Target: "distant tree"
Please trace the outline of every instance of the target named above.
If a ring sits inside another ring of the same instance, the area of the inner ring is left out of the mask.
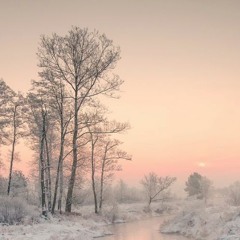
[[[186,188],[184,189],[188,194],[190,196],[197,195],[201,194],[201,186],[200,184],[202,177],[199,173],[193,172],[195,173],[191,174],[188,178],[188,181],[184,184],[186,184]]]
[[[194,196],[194,195],[201,199],[205,199],[205,202],[208,197],[209,193],[212,183],[209,179],[203,176],[198,173],[195,172],[188,177],[188,181],[186,183],[186,188],[184,189],[188,194],[190,196]]]
[[[116,197],[119,203],[123,203],[126,199],[126,196],[128,188],[127,184],[121,179],[120,179],[117,184],[115,191],[116,193]]]
[[[157,174],[153,172],[152,172],[147,175],[144,176],[140,183],[142,184],[147,195],[148,201],[148,205],[150,208],[150,203],[151,205],[152,201],[160,200],[158,198],[160,194],[161,193],[169,188],[176,180],[176,178],[167,176],[168,177],[161,177],[157,176]]]
[[[0,196],[1,196],[7,195],[6,188],[7,190],[8,180],[8,179],[4,177],[0,176]]]
[[[212,182],[206,177],[202,177],[200,181],[200,187],[201,191],[200,198],[204,199],[205,203],[207,203],[207,199],[209,198],[210,192],[212,188]]]
[[[138,187],[130,187],[126,182],[121,179],[117,182],[117,183],[114,188],[114,196],[116,199],[118,203],[123,203],[138,202],[143,200],[143,197],[142,190],[137,188]]]
[[[27,193],[28,181],[27,177],[24,175],[22,171],[13,171],[12,178],[12,188],[11,195],[15,197],[18,196],[26,197]]]

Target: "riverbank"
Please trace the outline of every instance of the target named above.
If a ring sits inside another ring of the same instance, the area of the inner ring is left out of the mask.
[[[240,240],[240,207],[235,207],[227,205],[225,202],[212,204],[211,203],[206,205],[202,200],[191,200],[182,201],[183,205],[183,209],[174,217],[168,221],[164,223],[161,229],[162,233],[175,233],[179,234],[199,240]]]
[[[57,214],[53,217],[49,215],[49,219],[38,218],[37,221],[32,222],[29,220],[22,225],[8,226],[0,226],[0,240],[77,240],[81,239],[88,240],[92,240],[99,237],[111,234],[109,225],[113,223],[133,222],[141,220],[151,219],[151,217],[159,217],[159,226],[162,222],[161,232],[165,234],[177,234],[199,240],[239,240],[240,232],[240,207],[232,207],[223,202],[215,204],[211,203],[205,204],[203,201],[190,199],[191,200],[177,200],[162,204],[160,202],[152,204],[151,209],[147,208],[145,203],[119,204],[113,203],[109,206],[105,206],[103,212],[97,215],[93,213],[93,206],[83,206],[77,209],[74,209],[74,213],[70,214]]]
[[[22,225],[6,226],[0,226],[0,240],[73,240],[78,239],[91,240],[98,237],[110,234],[107,226],[112,223],[127,222],[144,219],[154,216],[159,216],[166,212],[166,213],[171,211],[170,205],[163,205],[159,203],[154,203],[149,211],[145,203],[122,204],[118,205],[114,203],[111,206],[105,207],[103,213],[98,215],[93,213],[93,206],[85,206],[75,209],[75,214],[66,214],[51,216],[46,220],[40,217],[37,222],[29,222],[29,221]]]

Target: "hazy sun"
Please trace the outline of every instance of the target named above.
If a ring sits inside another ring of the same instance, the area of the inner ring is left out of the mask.
[[[200,167],[205,167],[206,165],[207,164],[203,162],[199,162],[198,165]]]

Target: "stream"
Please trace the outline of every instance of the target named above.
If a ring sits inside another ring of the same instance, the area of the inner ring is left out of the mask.
[[[107,236],[101,238],[101,240],[189,240],[189,238],[183,237],[178,235],[166,234],[161,234],[159,230],[160,224],[162,223],[163,219],[159,217],[155,217],[144,220],[143,220],[125,223],[120,224],[116,224],[109,226],[109,231],[110,231],[115,235],[111,235]]]

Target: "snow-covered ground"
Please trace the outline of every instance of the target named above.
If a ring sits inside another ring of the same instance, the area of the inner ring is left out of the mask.
[[[44,240],[67,240],[80,239],[89,240],[102,235],[105,234],[103,224],[102,222],[98,223],[95,221],[88,219],[86,220],[79,216],[60,216],[62,217],[57,217],[50,220],[43,220],[39,223],[30,225],[6,226],[0,226],[0,239],[3,240],[21,239]]]
[[[150,213],[148,210],[145,203],[119,204],[121,205],[114,204],[104,208],[103,214],[97,215],[93,213],[93,206],[84,206],[75,210],[76,213],[68,215],[64,214],[51,217],[47,220],[40,218],[37,223],[31,223],[27,220],[26,224],[13,226],[0,226],[0,240],[19,240],[23,239],[30,240],[75,240],[79,239],[88,240],[109,234],[108,225],[114,222],[125,222],[143,219],[153,216],[161,216],[165,219],[169,219],[169,215],[171,220],[166,220],[161,229],[161,233],[177,233],[198,240],[240,240],[240,207],[232,207],[223,202],[216,204],[209,203],[206,205],[202,200],[182,200],[171,202],[163,205],[160,203],[153,203]]]
[[[215,204],[206,204],[201,200],[194,200],[190,199],[182,202],[183,209],[174,217],[165,223],[161,228],[161,233],[176,233],[199,240],[240,240],[240,208],[230,206],[224,202]]]
[[[107,226],[113,222],[121,222],[132,221],[146,218],[146,217],[158,215],[161,211],[159,203],[153,205],[152,212],[146,212],[145,203],[135,203],[133,204],[124,204],[118,205],[114,204],[111,206],[105,207],[105,209],[101,215],[97,215],[93,213],[93,206],[86,206],[76,209],[77,214],[66,215],[64,214],[51,217],[47,220],[40,218],[38,223],[29,224],[29,222],[23,225],[7,226],[0,226],[0,240],[31,240],[78,240],[90,240],[105,235],[112,234],[107,230]]]

